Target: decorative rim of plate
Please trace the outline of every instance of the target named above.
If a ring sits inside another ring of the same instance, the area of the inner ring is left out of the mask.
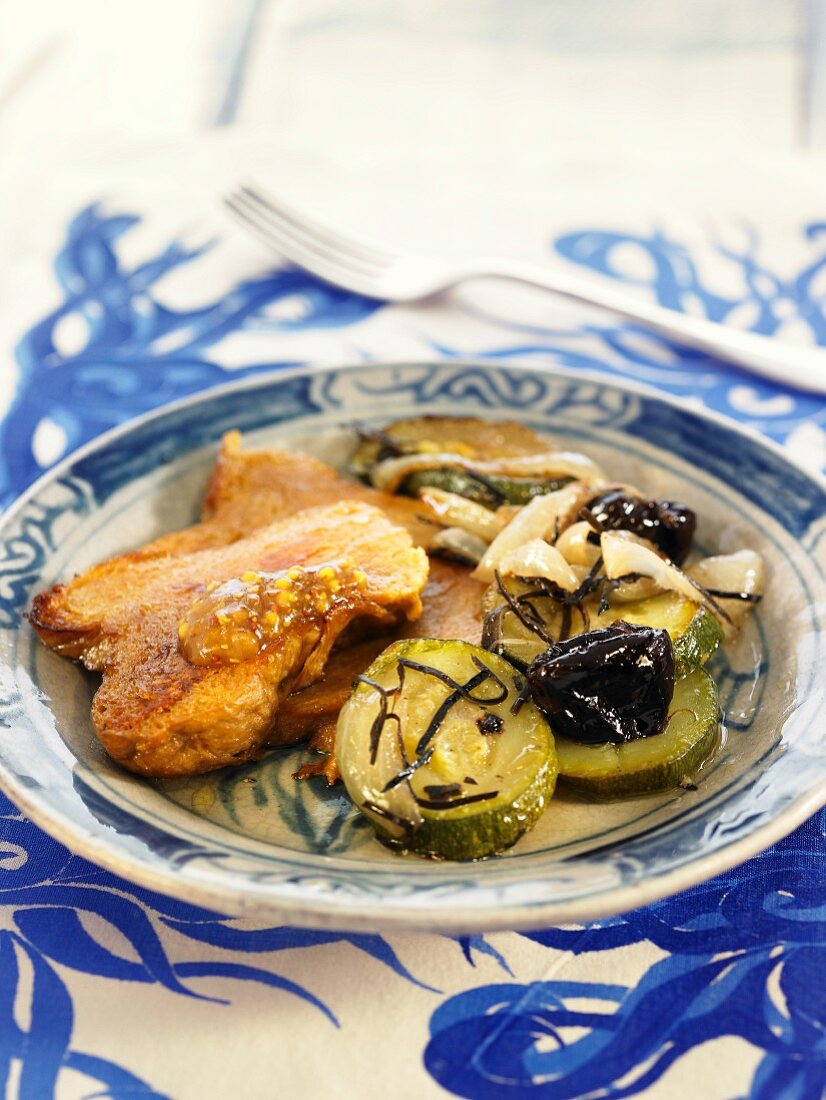
[[[268,885],[230,877],[221,885],[182,875],[179,868],[155,868],[146,858],[114,850],[108,841],[44,804],[8,771],[0,750],[0,788],[39,827],[78,854],[137,885],[233,916],[276,918],[305,927],[366,931],[413,930],[459,934],[507,930],[528,930],[551,924],[581,923],[627,912],[681,891],[733,868],[785,837],[826,804],[826,786],[812,788],[790,801],[775,818],[753,831],[683,865],[636,881],[612,886],[600,893],[560,901],[457,908],[437,907],[388,896],[360,901],[351,895],[342,901],[337,895],[284,890],[282,884]],[[402,361],[332,365],[308,364],[269,371],[216,385],[146,412],[108,430],[64,456],[19,495],[0,517],[0,533],[46,485],[77,463],[145,425],[243,391],[263,389],[277,382],[308,376],[357,372],[374,367],[385,370],[431,367],[503,370],[501,363],[459,358],[450,360]],[[705,408],[686,409],[680,400],[642,383],[591,370],[569,371],[509,360],[506,371],[549,375],[561,381],[588,382],[651,400],[720,427],[759,446],[792,467],[826,494],[826,477],[803,466],[781,446],[751,428]],[[823,571],[813,557],[809,559],[823,578]],[[519,877],[530,882],[531,872]],[[475,886],[468,884],[467,893],[472,894]]]

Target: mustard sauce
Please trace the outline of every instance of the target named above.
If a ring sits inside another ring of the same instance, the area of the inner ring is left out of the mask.
[[[273,644],[291,628],[320,621],[331,612],[364,599],[367,579],[364,573],[346,560],[309,569],[297,565],[280,572],[249,571],[222,582],[212,582],[197,596],[179,623],[178,634],[181,653],[192,664],[201,665],[218,663],[235,664],[254,658]]]

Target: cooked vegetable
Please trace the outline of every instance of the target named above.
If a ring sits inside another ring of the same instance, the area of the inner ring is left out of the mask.
[[[420,639],[396,642],[385,650],[355,685],[352,696],[341,711],[336,734],[336,756],[349,795],[372,822],[380,839],[392,846],[434,857],[462,860],[482,858],[507,848],[535,823],[553,793],[557,771],[553,736],[545,719],[524,694],[526,684],[504,659],[464,642]]]
[[[554,535],[556,526],[567,517],[583,496],[583,486],[579,483],[573,483],[564,488],[534,499],[521,510],[493,541],[473,575],[481,581],[490,582],[504,557],[512,551],[535,539]]]
[[[507,477],[487,476],[475,470],[457,470],[450,466],[434,466],[430,470],[421,470],[407,475],[395,491],[406,496],[421,496],[423,489],[433,488],[462,497],[486,508],[497,508],[501,505],[521,505],[538,496],[553,492],[572,481],[570,477],[539,478],[535,477]]]
[[[565,605],[537,588],[534,583],[517,581],[512,578],[505,583],[520,614],[513,612],[496,583],[487,589],[483,598],[484,629],[483,645],[512,660],[519,666],[528,664],[550,644],[559,639],[587,630],[611,625],[620,618],[634,624],[667,630],[672,640],[676,675],[680,676],[705,662],[723,641],[723,632],[717,620],[703,607],[677,593],[667,592],[600,611],[600,595],[595,593],[576,605],[567,608],[567,630]],[[536,617],[543,630],[541,635],[536,628]]]
[[[553,492],[570,482],[571,478],[564,476],[556,478],[520,478],[491,475],[484,475],[475,470],[462,470],[446,467],[438,467],[408,474],[397,491],[410,496],[421,495],[423,489],[432,487],[456,494],[490,509],[495,509],[504,504],[521,506],[535,497]]]
[[[620,578],[632,573],[652,578],[661,588],[678,592],[690,599],[701,602],[719,619],[727,623],[731,621],[729,616],[703,587],[671,562],[661,557],[651,546],[628,530],[604,531],[600,540],[606,575],[610,578]]]
[[[691,546],[696,526],[696,515],[691,509],[680,503],[668,501],[647,500],[637,496],[624,489],[613,488],[600,494],[589,503],[588,510],[600,530],[628,530],[648,540],[677,565],[681,565],[687,556]]]
[[[702,585],[707,593],[723,608],[734,626],[739,625],[742,620],[762,598],[765,580],[765,568],[761,556],[753,550],[745,549],[734,553],[706,558],[688,567],[687,574]]]
[[[526,582],[507,581],[499,575],[496,582],[487,589],[482,601],[483,619],[482,646],[503,656],[517,667],[526,671],[532,660],[557,640],[563,608],[545,593]]]
[[[349,743],[353,794],[386,843],[432,855],[471,859],[502,849],[536,818],[553,785],[539,743],[559,732],[561,769],[570,786],[600,796],[639,794],[680,783],[714,749],[719,722],[716,686],[700,668],[763,595],[763,562],[753,550],[712,557],[686,567],[698,521],[693,509],[676,501],[651,499],[634,486],[607,482],[599,466],[583,454],[549,451],[547,440],[517,425],[470,419],[428,417],[398,422],[382,432],[366,433],[354,461],[360,473],[385,492],[417,495],[442,527],[431,550],[474,566],[472,577],[489,584],[483,600],[483,651],[459,642],[403,642],[387,650],[343,711],[338,735]],[[531,718],[528,766],[512,739],[523,711]],[[428,659],[407,656],[406,646],[429,646]],[[492,760],[490,742],[508,747],[501,759]],[[478,696],[498,684],[499,695]],[[514,825],[514,806],[524,820]]]
[[[581,521],[572,524],[564,529],[553,545],[566,559],[570,564],[593,566],[599,559],[601,555],[598,535],[588,521]]]
[[[458,453],[473,457],[482,458],[541,453],[547,450],[548,441],[525,426],[513,421],[484,420],[479,418],[426,416],[396,421],[379,431],[366,429],[361,432],[361,441],[351,461],[351,470],[358,476],[369,480],[369,470],[378,462],[386,458],[425,451]]]
[[[513,575],[526,578],[542,578],[552,581],[561,588],[572,592],[579,587],[580,579],[572,567],[555,547],[541,539],[536,538],[506,553],[499,563],[499,570],[503,576]]]
[[[584,633],[556,643],[535,658],[526,673],[534,702],[547,716],[556,732],[570,740],[589,744],[622,743],[657,735],[663,728],[674,685],[674,656],[667,631],[632,625],[621,620],[611,626]]]
[[[563,476],[552,478],[542,478],[491,476],[489,480],[502,493],[505,503],[512,505],[522,505],[526,504],[536,497],[545,495],[561,488],[570,481],[571,477]]]
[[[488,543],[460,527],[450,527],[442,530],[432,539],[429,548],[430,555],[444,558],[458,562],[469,567],[477,565],[487,549]]]
[[[630,795],[642,795],[686,783],[713,751],[718,741],[720,717],[717,690],[713,681],[703,669],[696,669],[676,682],[663,733],[621,744],[586,745],[558,736],[556,742],[560,773],[568,787],[587,794],[608,798]]]
[[[601,469],[586,456],[573,452],[548,452],[541,454],[481,460],[450,452],[421,453],[384,459],[371,469],[370,478],[373,485],[383,491],[393,493],[414,473],[436,469],[456,469],[465,471],[479,478],[524,478],[540,481],[555,479],[577,479],[596,486],[604,480]]]
[[[627,622],[667,630],[672,641],[675,664],[675,673],[678,677],[705,663],[720,645],[724,637],[723,630],[715,617],[704,607],[675,592],[667,592],[611,609],[596,618],[596,622],[601,624],[608,619],[620,617]]]
[[[461,495],[430,487],[419,490],[418,497],[429,507],[432,514],[447,527],[458,527],[490,543],[507,523],[503,517]]]
[[[459,496],[492,510],[504,503],[506,499],[504,494],[494,480],[471,471],[448,467],[434,467],[407,474],[396,490],[407,496],[419,496],[424,489],[435,488]]]

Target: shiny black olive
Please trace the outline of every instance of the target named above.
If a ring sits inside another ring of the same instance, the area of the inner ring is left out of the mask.
[[[601,527],[607,529],[625,529],[649,540],[676,565],[681,565],[687,556],[691,546],[696,526],[696,515],[690,508],[678,502],[647,500],[629,495],[621,490],[615,489],[598,495],[589,503],[588,508]]]
[[[588,744],[621,743],[655,735],[663,730],[674,687],[674,660],[672,644],[667,631],[619,621],[608,627],[575,636],[556,643],[534,659],[527,673],[534,702],[548,717],[555,732],[572,740]]]

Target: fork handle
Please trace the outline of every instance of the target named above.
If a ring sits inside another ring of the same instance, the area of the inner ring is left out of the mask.
[[[497,260],[485,265],[484,275],[504,278],[548,290],[575,301],[604,308],[641,324],[674,342],[735,364],[765,378],[812,393],[826,395],[826,348],[799,347],[765,336],[741,330],[640,300],[614,288],[561,271],[547,270],[537,265],[516,261]]]

